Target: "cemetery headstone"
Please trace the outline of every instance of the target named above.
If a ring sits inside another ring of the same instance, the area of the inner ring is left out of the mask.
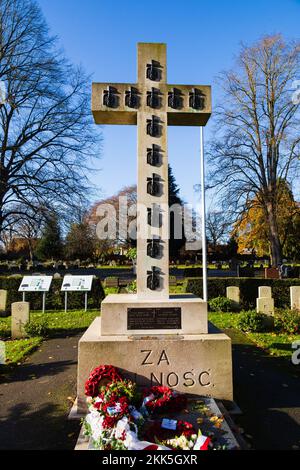
[[[117,277],[107,277],[106,279],[105,277],[104,283],[105,287],[109,288],[110,287],[118,287],[119,285],[119,278]]]
[[[272,291],[270,286],[259,286],[259,298],[272,298]]]
[[[11,322],[11,333],[12,339],[17,339],[22,338],[27,336],[24,330],[24,326],[29,322],[30,318],[30,306],[29,302],[16,302],[11,304],[11,313],[12,317]]]
[[[6,304],[7,304],[7,290],[0,289],[0,317],[3,317],[8,315]]]
[[[267,315],[273,315],[274,313],[274,299],[269,297],[263,297],[261,298],[257,298],[256,301],[256,307],[257,313],[261,313]]]
[[[226,294],[227,298],[231,300],[233,309],[234,308],[237,309],[240,307],[240,290],[238,286],[228,286],[226,289]]]
[[[300,286],[291,286],[290,289],[290,293],[291,309],[293,309],[300,310]]]
[[[0,365],[1,365],[5,364],[6,360],[6,347],[5,342],[0,340]]]
[[[169,226],[167,126],[205,126],[211,114],[211,88],[205,85],[173,85],[167,83],[166,44],[138,43],[138,82],[134,84],[122,83],[94,83],[92,91],[92,111],[96,124],[126,124],[137,125],[138,155],[137,203],[139,207],[137,222],[137,294],[110,294],[101,303],[101,317],[95,319],[79,342],[78,367],[78,412],[86,411],[84,384],[90,371],[100,364],[112,364],[124,371],[140,385],[161,384],[196,395],[204,395],[231,401],[233,396],[231,346],[230,338],[222,333],[208,333],[207,303],[192,294],[169,295]]]
[[[270,286],[259,286],[259,296],[256,301],[256,307],[257,313],[261,313],[267,315],[273,315],[274,313],[274,300],[272,297],[272,291]]]
[[[260,298],[256,299],[256,309],[257,313],[262,313],[266,315],[274,315],[274,299],[273,299],[269,297],[258,297]]]
[[[279,279],[279,271],[278,269],[273,267],[268,267],[270,268],[265,268],[265,278],[268,279]]]

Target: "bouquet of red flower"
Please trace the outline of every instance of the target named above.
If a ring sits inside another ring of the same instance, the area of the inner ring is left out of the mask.
[[[104,450],[114,450],[171,449],[188,449],[203,450],[209,446],[210,439],[196,433],[191,423],[184,421],[164,418],[159,421],[148,420],[149,414],[172,412],[176,412],[186,407],[187,403],[186,396],[164,386],[154,386],[145,390],[142,396],[138,394],[136,384],[129,380],[123,379],[121,375],[116,368],[110,365],[102,365],[92,371],[85,385],[89,413],[84,420],[85,434],[89,436],[94,447]],[[135,406],[139,402],[139,407],[143,398],[142,405],[139,411]]]
[[[187,401],[186,396],[175,391],[165,386],[152,386],[144,391],[143,395],[144,397],[142,408],[146,411],[151,413],[158,412],[176,412],[186,407]]]
[[[134,398],[136,390],[136,385],[132,382],[128,380],[121,380],[112,382],[106,386],[101,386],[97,397],[90,397],[88,400],[89,404],[95,409],[104,417],[103,424],[103,428],[113,428],[119,419],[120,420],[123,416],[130,416],[129,405],[132,399]]]
[[[173,420],[164,419],[160,420],[156,420],[151,423],[147,424],[144,433],[144,438],[150,441],[154,441],[162,445],[168,446],[173,449],[180,449],[187,450],[193,448],[197,440],[197,434],[192,424],[186,421],[178,420]]]
[[[90,374],[89,378],[86,382],[85,387],[85,394],[89,397],[94,397],[98,396],[101,387],[117,381],[122,381],[122,377],[114,366],[110,365],[101,365],[93,370]]]

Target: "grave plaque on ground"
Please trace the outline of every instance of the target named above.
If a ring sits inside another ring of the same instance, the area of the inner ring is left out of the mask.
[[[11,321],[11,329],[12,339],[25,338],[26,334],[24,330],[24,326],[29,322],[30,316],[30,306],[29,302],[16,302],[11,304],[11,312],[12,316]]]
[[[137,294],[110,294],[102,301],[101,317],[96,318],[79,342],[78,371],[78,412],[86,410],[84,384],[91,370],[101,364],[111,364],[120,368],[140,385],[161,384],[196,395],[209,395],[219,399],[232,400],[232,366],[230,338],[221,332],[208,333],[207,303],[192,294],[169,295],[169,227],[167,126],[205,126],[211,114],[211,86],[197,85],[173,85],[167,83],[166,44],[138,43],[138,82],[134,84],[124,83],[94,83],[92,91],[92,111],[96,124],[128,124],[137,125],[138,153],[137,203],[139,207],[137,219]]]
[[[290,291],[291,309],[293,309],[300,310],[300,286],[292,286],[290,287]]]
[[[7,291],[2,289],[0,291],[0,317],[2,316],[6,316],[7,314],[6,308],[7,298]]]

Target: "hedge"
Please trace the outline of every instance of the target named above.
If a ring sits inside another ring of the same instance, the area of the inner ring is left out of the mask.
[[[258,287],[264,285],[272,287],[272,295],[274,299],[276,308],[290,308],[290,286],[300,285],[300,279],[270,279],[248,278],[223,278],[208,278],[208,298],[211,299],[220,296],[226,296],[226,287],[231,286],[238,286],[240,289],[240,294],[241,308],[246,309],[253,309],[256,305],[256,299],[258,296]],[[184,287],[185,292],[192,293],[202,298],[202,278],[189,278],[185,280]]]
[[[18,275],[16,276],[0,276],[0,289],[4,289],[8,291],[7,304],[7,310],[10,311],[11,303],[21,301],[22,299],[22,293],[18,291],[23,276]],[[59,279],[52,279],[50,290],[46,294],[46,310],[60,310],[64,309],[64,305],[65,293],[60,291],[63,278]],[[88,308],[100,308],[101,301],[104,299],[105,295],[100,279],[94,277],[92,284],[92,288],[88,295]],[[84,308],[84,293],[80,292],[68,292],[68,309],[80,309]],[[26,292],[26,301],[30,302],[30,310],[42,310],[42,292]]]

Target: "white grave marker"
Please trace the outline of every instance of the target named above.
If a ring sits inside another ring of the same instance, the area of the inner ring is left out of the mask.
[[[1,365],[5,364],[6,360],[6,352],[5,343],[4,341],[0,341],[0,365],[3,364]]]
[[[291,308],[292,309],[300,310],[300,286],[291,286],[290,289]]]
[[[26,336],[24,329],[24,326],[29,322],[30,316],[30,309],[29,302],[16,302],[11,305],[12,312],[11,327],[11,331],[12,339],[17,339],[22,338]]]
[[[0,316],[5,316],[6,311],[7,295],[7,290],[0,289]]]
[[[240,291],[239,287],[235,286],[228,286],[226,289],[226,297],[232,301],[232,306],[236,308],[238,308],[240,304]]]
[[[271,287],[269,286],[259,286],[259,298],[272,298],[272,294]]]

